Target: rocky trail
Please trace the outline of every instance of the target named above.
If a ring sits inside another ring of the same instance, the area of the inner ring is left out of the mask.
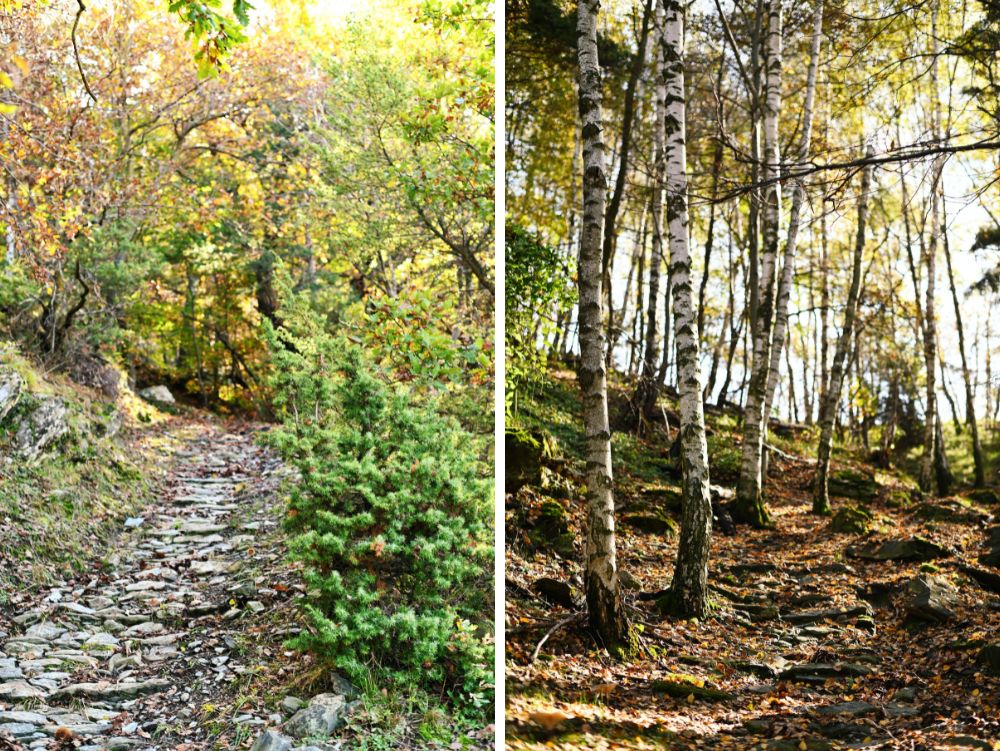
[[[279,462],[254,443],[255,427],[238,425],[227,431],[198,422],[182,427],[169,475],[159,495],[135,517],[126,520],[117,543],[73,580],[59,582],[34,596],[12,596],[9,617],[0,616],[0,749],[190,750],[241,745],[285,717],[266,713],[262,702],[236,701],[260,672],[261,643],[270,639],[279,653],[282,633],[263,635],[259,624],[270,613],[288,603],[294,586],[282,585],[268,567],[283,566],[283,553],[267,536],[278,528],[276,494],[283,470]],[[236,708],[210,723],[214,707]],[[298,702],[284,701],[286,716],[300,708]],[[285,740],[272,748],[291,748]]]
[[[571,748],[752,748],[778,751],[848,749],[1000,749],[1000,602],[998,496],[993,489],[950,498],[930,498],[854,469],[837,500],[838,513],[831,519],[809,514],[810,464],[800,459],[781,460],[770,484],[773,529],[717,531],[709,574],[714,611],[704,623],[665,619],[656,611],[655,600],[670,577],[677,538],[662,507],[673,496],[663,482],[642,486],[624,499],[619,554],[627,609],[639,629],[640,653],[624,663],[599,658],[581,615],[581,579],[574,558],[559,551],[582,540],[581,510],[568,501],[561,516],[555,514],[554,498],[529,485],[508,497],[508,593],[507,738],[510,749]],[[560,478],[542,474],[541,481],[558,492]],[[562,467],[562,479],[573,482],[574,470]],[[732,493],[726,487],[712,487],[721,499]]]

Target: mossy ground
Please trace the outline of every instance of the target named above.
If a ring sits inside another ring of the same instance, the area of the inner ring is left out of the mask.
[[[65,574],[77,572],[100,554],[113,533],[120,529],[124,519],[140,508],[163,475],[163,457],[172,451],[171,438],[161,429],[165,416],[124,389],[115,405],[97,391],[75,384],[61,376],[48,373],[8,347],[0,349],[0,365],[17,371],[24,380],[24,394],[0,427],[0,475],[0,605],[5,606],[14,591],[41,586]],[[19,419],[40,396],[58,396],[70,407],[70,434],[32,464],[18,459],[9,446]],[[102,435],[98,427],[115,408],[123,412],[125,427],[115,436]]]

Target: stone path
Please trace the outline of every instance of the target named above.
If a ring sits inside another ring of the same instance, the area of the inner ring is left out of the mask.
[[[247,502],[248,495],[277,487],[281,471],[277,462],[254,444],[252,434],[223,433],[201,425],[174,456],[174,470],[162,497],[144,509],[142,517],[129,518],[115,548],[107,551],[103,567],[43,592],[40,599],[15,614],[8,626],[0,620],[0,749],[5,734],[27,749],[78,748],[82,751],[197,749],[209,747],[209,733],[197,719],[211,699],[252,674],[253,667],[241,659],[242,629],[283,594],[255,583],[252,547],[257,539],[277,524],[266,504]],[[255,736],[274,719],[247,715],[231,721],[248,725],[246,736]]]

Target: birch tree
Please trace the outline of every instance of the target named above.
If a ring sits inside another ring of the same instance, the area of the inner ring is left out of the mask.
[[[966,419],[970,429],[974,467],[974,484],[976,488],[985,487],[986,481],[985,461],[981,444],[975,410],[975,401],[971,375],[967,357],[963,319],[953,271],[947,225],[945,198],[943,193],[941,197],[942,209],[942,225],[940,229],[948,279],[954,310],[965,393],[966,409]]]
[[[802,209],[806,199],[806,190],[804,180],[799,178],[793,181],[793,192],[781,275],[778,284],[776,308],[770,364],[763,410],[765,418],[769,413],[780,377],[780,360],[788,329],[788,306],[794,278],[794,264]],[[798,163],[805,163],[809,157],[812,131],[812,124],[823,22],[823,0],[817,0],[813,18],[813,29],[803,115],[802,134],[798,157]],[[790,377],[789,384],[794,383]]]
[[[869,195],[871,188],[873,165],[867,164],[863,170],[857,213],[857,231],[853,258],[851,284],[845,310],[843,327],[837,342],[827,390],[823,397],[820,425],[820,439],[817,452],[817,467],[814,482],[812,510],[815,514],[828,515],[830,511],[828,480],[833,433],[854,327],[857,306],[860,293]],[[875,154],[870,144],[867,151],[868,158]]]
[[[926,290],[924,312],[924,354],[926,374],[924,442],[918,481],[920,488],[925,492],[931,490],[934,484],[934,470],[936,435],[937,405],[936,392],[937,332],[935,306],[936,259],[941,227],[939,201],[939,186],[944,164],[944,156],[938,155],[934,160],[932,168],[931,205],[931,229],[926,251]],[[940,106],[938,72],[938,52],[937,33],[938,3],[934,2],[931,9],[930,66],[931,106],[932,129],[935,142],[940,142]]]
[[[684,9],[680,0],[664,0],[664,18],[662,40],[666,94],[665,143],[666,175],[666,207],[669,230],[670,264],[670,285],[673,295],[674,323],[680,415],[680,447],[683,478],[681,528],[673,580],[668,594],[659,602],[663,610],[686,617],[704,617],[707,610],[707,574],[712,522],[707,447],[704,419],[698,331],[692,279],[688,228],[686,138],[686,107],[683,46],[684,42]]]
[[[586,598],[590,624],[600,640],[612,652],[627,647],[629,628],[622,605],[616,560],[615,527],[610,432],[608,415],[605,350],[602,303],[602,237],[607,185],[604,133],[601,111],[602,94],[597,42],[597,22],[600,0],[579,0],[577,11],[578,61],[579,67],[578,91],[583,161],[583,219],[578,264],[580,364],[578,378],[582,393],[586,441],[587,527],[584,569]]]
[[[756,326],[753,330],[753,354],[745,408],[741,466],[736,498],[732,508],[734,519],[759,527],[768,526],[770,520],[762,495],[762,458],[767,416],[764,411],[770,363],[779,226],[781,207],[781,188],[776,178],[780,175],[780,156],[778,140],[778,130],[781,102],[782,44],[782,0],[771,0],[768,9],[767,31],[765,40],[766,60],[763,130],[764,142],[762,177],[765,184],[763,198],[763,239],[760,263],[758,304],[756,310]]]
[[[658,357],[657,340],[657,303],[659,298],[660,272],[664,256],[663,198],[665,171],[665,157],[664,146],[666,107],[666,76],[665,53],[663,38],[663,7],[658,1],[655,14],[659,40],[656,46],[655,59],[656,76],[653,127],[653,145],[654,157],[651,205],[651,213],[653,232],[650,262],[646,322],[642,362],[639,379],[630,405],[632,425],[638,434],[643,434],[646,420],[655,407],[658,390],[656,365]]]

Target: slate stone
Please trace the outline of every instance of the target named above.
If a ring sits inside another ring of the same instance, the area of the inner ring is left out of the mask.
[[[836,620],[872,614],[870,608],[866,605],[859,605],[848,608],[823,609],[782,614],[782,620],[795,624],[802,624],[813,623],[826,620]]]
[[[291,696],[286,696],[281,701],[279,705],[283,711],[290,715],[293,714],[306,705],[306,702],[297,697]]]
[[[906,539],[889,540],[882,543],[873,542],[859,548],[848,548],[848,554],[863,559],[881,561],[913,561],[920,562],[949,557],[953,554],[943,547],[929,540],[917,536]]]
[[[907,585],[904,607],[909,617],[917,620],[935,623],[943,623],[953,618],[955,614],[953,608],[958,604],[957,592],[946,578],[939,576],[928,576],[924,575],[911,580]]]
[[[36,712],[11,710],[6,711],[0,711],[0,722],[11,723],[29,723],[37,725],[43,725],[46,721],[46,717]]]
[[[339,726],[346,703],[345,697],[337,694],[321,694],[311,700],[308,707],[300,710],[289,720],[284,725],[285,732],[296,738],[305,738],[328,735]]]
[[[293,744],[292,739],[276,731],[271,730],[267,730],[259,737],[252,747],[250,751],[289,751]]]
[[[837,715],[864,716],[878,711],[878,706],[865,701],[851,701],[843,703],[822,706],[815,709],[814,712],[819,715]]]
[[[24,386],[23,378],[16,371],[10,370],[5,370],[0,375],[0,422],[2,422],[18,402]]]
[[[988,644],[981,649],[977,657],[977,662],[984,667],[985,672],[994,676],[1000,676],[1000,642]]]
[[[14,680],[0,684],[0,699],[11,701],[18,701],[43,698],[47,693],[43,690],[34,686],[23,680]]]
[[[793,665],[781,671],[778,677],[782,680],[800,680],[818,682],[822,682],[828,679],[841,679],[851,677],[862,677],[873,673],[874,669],[867,665],[844,662],[834,663],[806,663]]]
[[[674,536],[677,532],[677,524],[668,517],[650,513],[632,513],[623,515],[620,520],[622,524],[640,532],[653,535]]]
[[[175,399],[169,388],[164,385],[155,385],[143,389],[139,391],[139,396],[149,402],[159,405],[176,405]]]
[[[67,629],[45,622],[32,625],[25,632],[25,637],[41,639],[47,641],[51,641],[56,639],[66,633]]]
[[[21,421],[14,439],[14,444],[20,457],[28,461],[33,461],[70,431],[68,419],[69,411],[65,403],[57,397],[43,397],[33,411]]]
[[[31,735],[37,732],[37,728],[33,723],[11,722],[9,723],[0,723],[0,735],[7,733],[16,738],[23,738]]]
[[[158,678],[153,678],[145,681],[116,683],[84,683],[74,684],[59,689],[52,694],[50,698],[54,701],[70,698],[85,698],[97,701],[111,701],[121,699],[130,699],[168,689],[172,685],[169,680]]]
[[[539,594],[543,599],[552,604],[559,605],[571,610],[576,607],[576,603],[571,586],[568,584],[559,580],[547,577],[543,577],[536,580],[532,585],[532,590]]]

